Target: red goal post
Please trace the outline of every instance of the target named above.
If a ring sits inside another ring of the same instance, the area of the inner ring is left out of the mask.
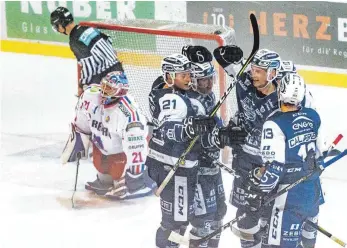
[[[141,19],[135,20],[108,20],[93,22],[80,22],[79,24],[83,26],[87,26],[96,28],[110,36],[119,59],[123,64],[124,68],[129,80],[130,88],[130,93],[140,105],[142,110],[146,116],[150,118],[150,114],[148,100],[148,95],[151,89],[152,84],[157,77],[161,75],[160,61],[166,56],[175,53],[181,53],[182,45],[202,45],[208,48],[211,52],[219,46],[227,44],[235,44],[235,32],[232,28],[213,25],[186,23]],[[214,60],[214,64],[217,72],[217,82],[214,86],[213,90],[218,100],[227,88],[227,81],[230,80],[226,76],[223,69]],[[227,100],[221,107],[219,113],[223,120],[227,120],[229,115]]]

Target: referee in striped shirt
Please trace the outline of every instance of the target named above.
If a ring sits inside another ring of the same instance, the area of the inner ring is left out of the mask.
[[[71,49],[78,61],[81,71],[79,85],[78,95],[82,94],[84,88],[91,84],[99,84],[102,78],[112,71],[124,71],[122,65],[117,58],[116,52],[112,46],[111,38],[107,35],[94,28],[77,25],[75,23],[72,15],[66,7],[59,7],[51,13],[50,20],[53,29],[58,32],[69,36],[69,44]]]

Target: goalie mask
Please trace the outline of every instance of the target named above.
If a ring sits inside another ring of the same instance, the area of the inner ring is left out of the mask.
[[[188,59],[187,57],[181,54],[173,54],[171,55],[166,57],[162,60],[161,64],[162,72],[164,80],[169,87],[173,86],[176,76],[176,74],[181,73],[187,73],[188,71],[189,75],[192,71],[192,64]],[[168,75],[170,75],[171,79],[172,82],[168,82]]]
[[[214,84],[216,80],[216,72],[214,67],[211,62],[208,62],[204,63],[192,63],[193,71],[193,79],[192,77],[193,85],[193,89],[197,91],[199,93],[205,95],[211,93]]]
[[[267,81],[270,82],[276,78],[281,64],[281,60],[279,54],[275,52],[271,51],[267,49],[260,49],[255,55],[251,63],[251,66],[254,66],[263,69],[267,72]],[[275,71],[275,76],[271,75],[273,71],[274,69]]]
[[[305,92],[305,84],[304,80],[300,75],[293,73],[287,73],[282,79],[280,85],[280,87],[278,87],[279,101],[283,103],[291,104],[296,106],[300,105],[304,98]]]
[[[109,104],[114,103],[115,100],[126,95],[129,89],[129,85],[128,80],[124,72],[118,71],[114,71],[109,73],[101,80],[100,88],[101,86],[101,89],[102,103],[106,105]]]

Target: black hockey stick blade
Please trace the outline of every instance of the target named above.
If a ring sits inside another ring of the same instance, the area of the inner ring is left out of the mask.
[[[214,116],[217,112],[223,103],[224,101],[231,91],[239,77],[243,74],[246,69],[254,57],[256,53],[259,49],[260,42],[259,33],[259,29],[258,25],[257,20],[254,14],[250,14],[250,19],[254,36],[253,37],[253,47],[251,52],[249,56],[244,64],[236,76],[236,80],[232,81],[226,91],[217,103],[211,112],[209,116]]]

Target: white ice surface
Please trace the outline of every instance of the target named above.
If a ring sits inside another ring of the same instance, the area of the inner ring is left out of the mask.
[[[76,64],[75,60],[19,54],[0,53],[1,65],[0,72],[1,84],[1,152],[0,189],[0,248],[46,248],[145,247],[155,247],[155,233],[160,221],[160,210],[159,199],[154,196],[123,202],[107,203],[103,202],[77,210],[67,209],[56,200],[60,198],[68,199],[72,193],[76,167],[73,163],[64,167],[59,163],[59,156],[68,135],[68,124],[72,120],[74,107],[76,100]],[[347,193],[347,158],[328,168],[323,174],[324,188],[326,192],[326,203],[321,207],[320,225],[336,236],[347,242]],[[347,89],[308,85],[316,100],[327,131],[327,137],[331,140],[339,133],[347,134]],[[84,182],[94,179],[95,171],[90,162],[82,160],[79,173],[77,197],[84,194]],[[240,247],[239,240],[227,229],[222,235],[220,248]],[[335,248],[340,246],[319,233],[316,248]],[[233,178],[225,173],[223,177],[228,199]],[[235,209],[229,206],[225,221],[231,220],[235,214]],[[338,148],[347,148],[347,136]]]

